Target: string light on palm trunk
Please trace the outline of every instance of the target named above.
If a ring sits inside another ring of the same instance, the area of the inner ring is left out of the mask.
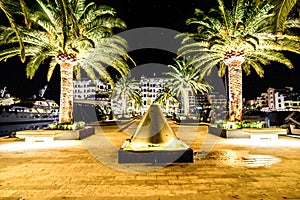
[[[58,63],[58,64],[65,63],[69,63],[73,65],[75,65],[77,63],[77,59],[75,54],[59,53],[61,54],[57,54],[56,57],[56,59]]]
[[[233,50],[227,51],[224,53],[225,59],[224,57],[224,62],[227,66],[231,67],[229,66],[240,66],[244,63],[245,59],[245,56],[244,49],[240,50]]]

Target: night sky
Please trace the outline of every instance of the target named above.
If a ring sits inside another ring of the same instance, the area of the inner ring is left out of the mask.
[[[112,6],[117,10],[118,16],[126,22],[128,30],[145,27],[160,27],[180,32],[184,32],[189,29],[185,24],[185,20],[193,16],[194,8],[208,9],[212,5],[213,0],[187,0],[183,1],[175,0],[149,0],[145,1],[139,0],[107,0],[97,1],[94,2]],[[300,56],[290,54],[289,56],[294,64],[295,68],[291,69],[277,63],[272,64],[271,66],[265,66],[265,78],[259,78],[254,71],[248,76],[243,76],[243,96],[247,99],[252,99],[266,91],[268,87],[281,88],[288,86],[294,87],[295,91],[300,92],[300,82],[299,78],[300,72],[300,67],[298,64],[300,61]],[[0,62],[1,71],[0,76],[0,88],[6,86],[8,91],[13,95],[26,98],[31,96],[37,93],[39,88],[43,87],[46,82],[46,66],[41,66],[34,78],[30,80],[26,78],[25,69],[25,65],[14,59],[10,59],[6,63]],[[172,59],[176,56],[172,53],[158,49],[141,49],[141,50],[129,52],[138,66],[149,63],[157,63],[165,65],[172,64]],[[59,99],[60,86],[59,79],[59,70],[57,66],[53,77],[48,85],[48,89],[45,94],[46,98],[57,100]]]

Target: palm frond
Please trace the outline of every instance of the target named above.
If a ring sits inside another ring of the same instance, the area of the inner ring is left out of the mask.
[[[274,9],[273,24],[274,24],[273,29],[276,32],[284,32],[286,27],[285,28],[285,23],[287,20],[288,15],[293,7],[294,7],[297,1],[298,0],[273,0],[273,4],[275,5]]]
[[[0,51],[0,61],[6,61],[7,59],[12,58],[18,56],[20,52],[19,51],[19,47],[17,47],[13,48],[7,49]]]
[[[286,23],[286,28],[289,29],[294,28],[298,28],[299,30],[300,26],[300,19],[295,19],[291,20],[288,20]]]
[[[57,64],[57,62],[55,58],[56,57],[52,57],[52,58],[49,64],[49,67],[47,75],[47,81],[49,82],[53,74],[55,68]]]
[[[260,77],[264,77],[264,72],[263,68],[259,62],[253,62],[253,60],[249,59],[248,62],[243,65],[243,68],[247,75],[251,74],[250,73],[251,67],[253,68],[258,75]]]
[[[30,60],[28,64],[27,63],[26,72],[26,76],[31,79],[32,79],[35,73],[40,66],[43,61],[48,57],[42,54],[38,56],[37,55],[31,59]]]
[[[17,24],[14,19],[13,14],[14,13],[16,13],[19,8],[17,3],[13,1],[6,1],[4,4],[4,1],[0,1],[0,9],[3,11],[7,18],[10,24],[10,25],[14,31],[18,40],[19,44],[20,56],[20,60],[23,62],[25,62],[25,49],[22,37],[21,38],[21,34],[18,28]]]
[[[269,3],[269,1],[265,0],[259,3],[254,3],[249,0],[238,0],[232,1],[234,6],[227,8],[222,0],[218,0],[219,8],[207,13],[206,15],[202,12],[195,17],[189,19],[188,22],[198,26],[195,31],[177,35],[182,38],[182,45],[178,50],[178,57],[193,56],[192,64],[201,69],[202,73],[209,74],[216,65],[223,66],[219,68],[219,75],[225,75],[226,69],[224,62],[226,52],[243,50],[245,59],[243,68],[247,74],[251,72],[251,65],[260,77],[263,75],[261,66],[270,64],[270,62],[280,62],[291,68],[291,64],[282,52],[292,52],[300,55],[300,44],[299,36],[286,34],[273,34],[270,24],[274,6]]]
[[[223,1],[221,0],[217,0],[219,5],[219,9],[221,14],[222,20],[223,18],[225,28],[228,30],[230,25],[229,26],[227,12],[225,10],[225,6]]]

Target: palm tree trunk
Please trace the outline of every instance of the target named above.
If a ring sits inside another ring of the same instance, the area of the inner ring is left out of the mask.
[[[126,112],[126,95],[124,94],[120,95],[123,97],[121,97],[122,101],[122,105],[121,103],[122,111],[122,116],[124,119]]]
[[[166,101],[166,112],[168,115],[169,111],[169,103],[170,105],[169,100],[168,98]]]
[[[60,123],[72,123],[73,121],[73,98],[74,94],[73,77],[73,65],[69,63],[63,62],[60,65],[61,85],[60,104],[59,124]]]
[[[184,114],[187,118],[189,114],[189,89],[187,88],[182,91],[183,100],[184,108],[183,106],[184,110]]]
[[[241,65],[230,65],[232,66],[228,66],[228,77],[229,97],[229,121],[234,122],[243,120],[242,119],[242,111],[243,107],[242,98],[242,69]]]

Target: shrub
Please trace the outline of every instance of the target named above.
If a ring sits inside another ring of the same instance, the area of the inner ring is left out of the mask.
[[[72,124],[61,124],[53,123],[48,125],[49,129],[54,130],[74,130],[79,129],[85,126],[85,122],[83,121],[78,121],[80,122],[75,122]]]

